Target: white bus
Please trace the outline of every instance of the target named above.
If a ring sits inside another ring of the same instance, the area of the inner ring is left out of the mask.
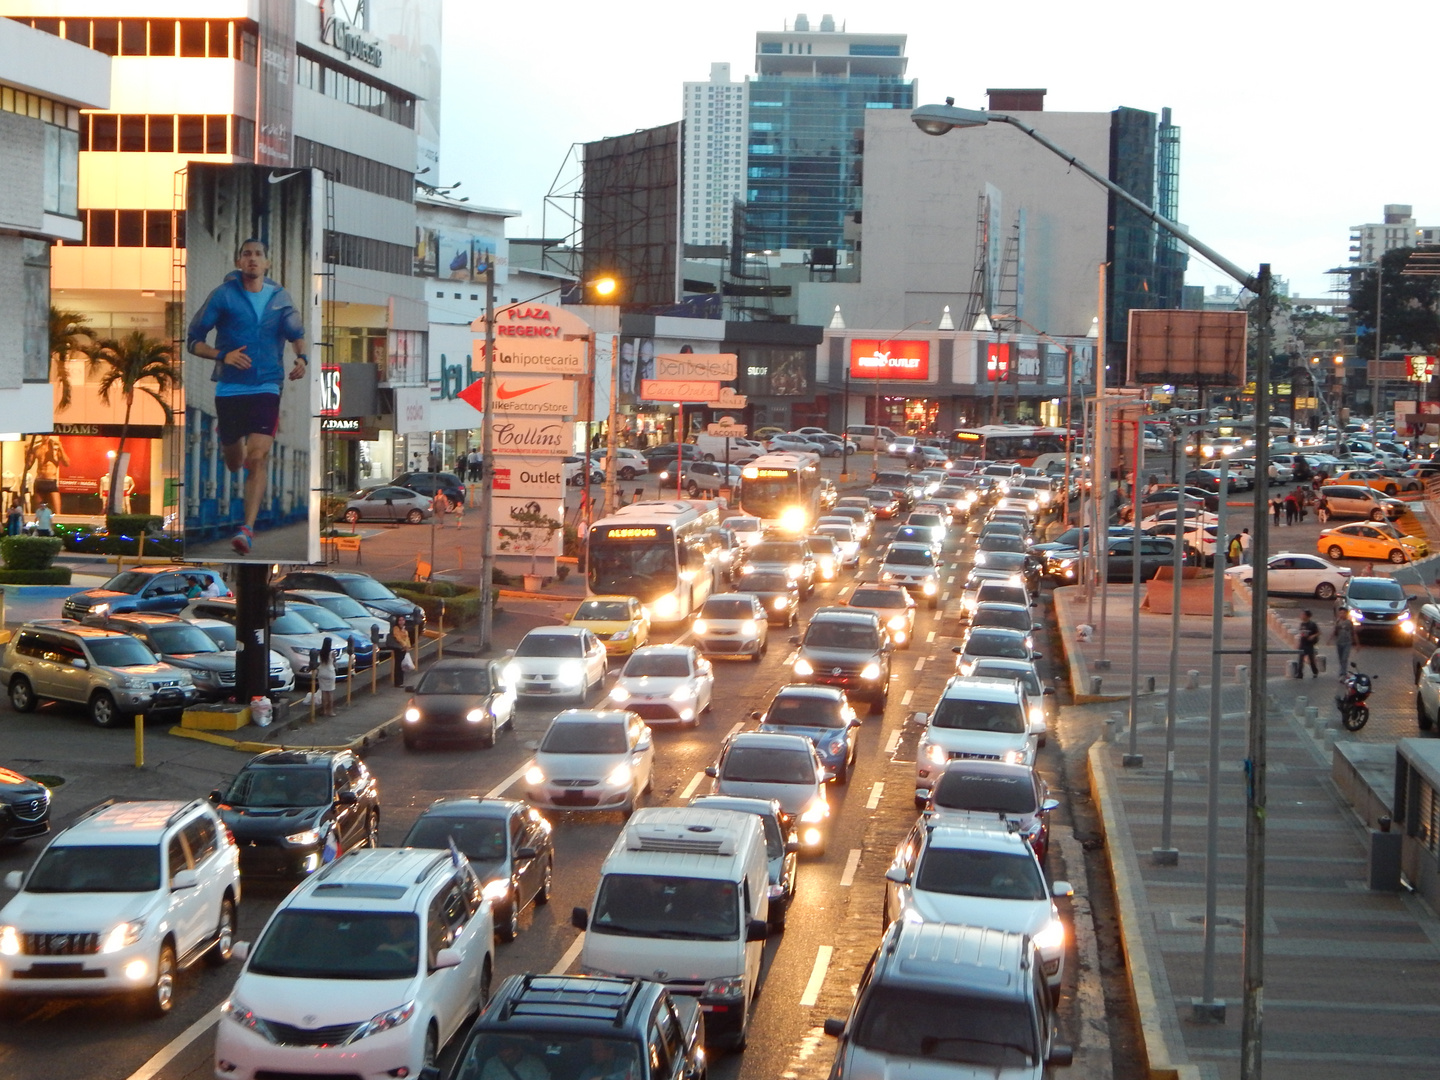
[[[698,610],[713,590],[716,573],[715,556],[705,534],[721,521],[716,503],[704,501],[665,500],[635,502],[592,524],[590,528],[587,561],[587,595],[632,595],[642,602],[653,625],[674,625]]]
[[[763,455],[743,467],[741,475],[740,507],[743,513],[760,519],[765,527],[777,527],[796,534],[809,533],[819,515],[820,491],[820,464],[818,455],[804,452],[776,452]]]

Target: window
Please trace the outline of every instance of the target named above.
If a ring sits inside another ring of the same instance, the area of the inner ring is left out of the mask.
[[[183,836],[193,863],[198,866],[216,853],[217,847],[217,837],[213,822],[207,817],[201,816],[188,823],[183,830]]]
[[[201,116],[180,115],[178,119],[178,143],[177,148],[180,153],[200,153],[204,151],[204,142],[205,118]]]
[[[176,42],[175,21],[168,20],[151,20],[149,24],[150,50],[149,55],[156,56],[174,56]],[[140,21],[126,20],[127,23]]]
[[[184,19],[179,21],[180,35],[179,34],[180,53],[181,57],[204,57],[206,53],[206,21],[196,19]]]
[[[169,841],[167,848],[169,881],[173,888],[174,878],[179,871],[191,868],[180,834],[175,834]]]
[[[151,152],[174,152],[174,116],[149,116],[147,150]]]
[[[123,152],[143,152],[146,148],[146,117],[131,115],[119,116],[119,149]]]
[[[87,221],[86,238],[88,246],[109,247],[115,246],[116,226],[116,212],[112,210],[88,210],[86,214]]]
[[[116,210],[116,247],[144,247],[144,210]]]
[[[172,211],[150,211],[145,212],[145,241],[144,246],[154,248],[163,248],[171,246],[172,233]]]
[[[119,53],[120,43],[120,25],[118,19],[98,19],[93,22],[92,37],[92,48],[109,56],[114,56]],[[141,25],[143,33],[143,22]]]
[[[227,153],[227,118],[223,115],[210,115],[205,118],[206,124],[205,153],[221,155]]]

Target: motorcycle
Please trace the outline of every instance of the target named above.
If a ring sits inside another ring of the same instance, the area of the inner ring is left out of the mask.
[[[1372,680],[1371,676],[1353,670],[1344,676],[1342,683],[1342,692],[1336,695],[1335,701],[1343,725],[1347,731],[1357,731],[1364,727],[1369,718],[1369,710],[1366,702],[1372,691]]]

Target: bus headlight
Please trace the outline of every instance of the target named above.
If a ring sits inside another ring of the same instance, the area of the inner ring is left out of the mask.
[[[807,526],[807,515],[804,507],[787,507],[780,515],[780,527],[788,531],[799,532]]]

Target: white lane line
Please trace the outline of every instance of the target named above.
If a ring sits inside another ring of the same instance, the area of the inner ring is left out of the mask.
[[[949,589],[942,594],[941,599],[942,603],[948,602],[951,596]]]
[[[826,975],[834,947],[826,945],[818,948],[813,970],[801,996],[799,1003],[802,1007],[810,1007],[815,1005]]]
[[[921,657],[916,660],[914,667],[914,671],[918,673],[922,670],[928,658],[926,657]]]
[[[903,695],[901,704],[904,706],[910,705],[913,699],[913,688],[911,689],[907,689]]]
[[[894,753],[902,736],[902,730],[896,729],[887,741],[884,753],[888,756]],[[904,704],[908,704],[907,700]]]
[[[933,631],[928,632],[927,639],[927,643],[934,643],[936,635],[936,631],[932,630]]]
[[[949,575],[946,580],[946,584],[953,584],[955,581],[955,575]]]
[[[516,782],[520,779],[530,766],[531,762],[527,761],[485,794],[483,798],[490,799],[498,798]]]
[[[861,855],[861,849],[850,849],[840,881],[840,887],[851,887],[857,870]]]
[[[558,976],[566,974],[579,955],[583,947],[585,935],[582,931],[548,974],[552,976]]]
[[[705,778],[705,774],[702,770],[701,772],[696,772],[690,781],[681,793],[680,798],[687,802],[698,788]]]
[[[190,1045],[217,1023],[221,1016],[221,1006],[217,1005],[167,1044],[126,1079],[129,1080],[151,1080]]]
[[[877,809],[880,801],[883,795],[885,785],[884,782],[875,782],[872,786],[871,792],[867,800],[866,809],[871,810]]]

